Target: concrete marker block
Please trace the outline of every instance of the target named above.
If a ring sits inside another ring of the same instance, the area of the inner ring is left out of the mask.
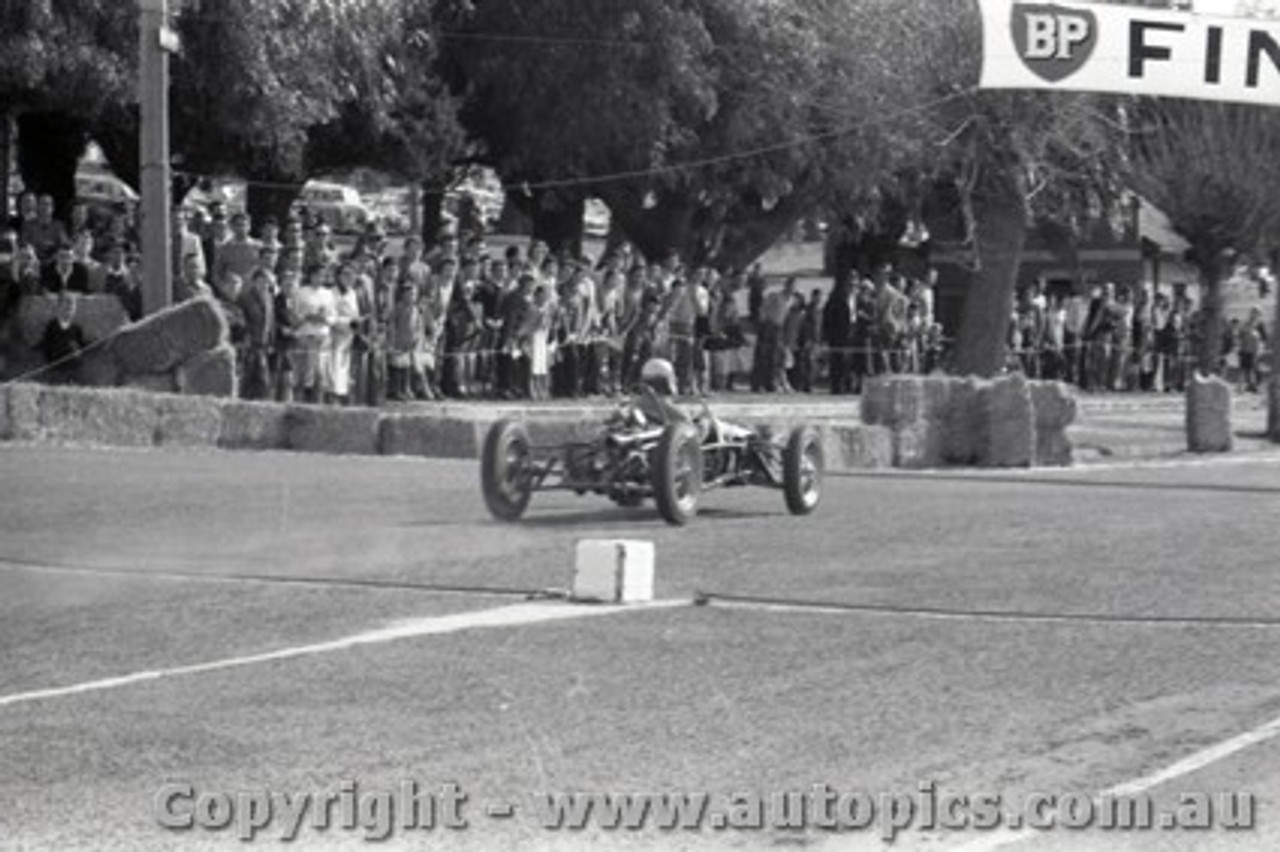
[[[576,547],[572,595],[575,600],[608,603],[640,603],[652,601],[654,596],[654,578],[655,548],[653,542],[621,539],[601,540],[578,540]]]

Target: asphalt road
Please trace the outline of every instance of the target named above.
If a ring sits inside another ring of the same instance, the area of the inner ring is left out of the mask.
[[[704,512],[689,529],[668,529],[651,509],[623,510],[589,499],[540,494],[523,524],[505,527],[487,519],[473,463],[286,455],[1,447],[0,470],[0,851],[277,848],[278,820],[250,846],[226,831],[173,832],[157,826],[152,800],[165,783],[189,782],[199,791],[332,791],[353,780],[362,791],[460,784],[472,809],[469,830],[400,831],[376,849],[879,848],[876,830],[545,831],[535,813],[542,792],[776,792],[828,785],[835,791],[914,794],[924,781],[963,795],[1094,794],[1144,778],[1250,731],[1257,741],[1149,785],[1160,807],[1184,792],[1251,791],[1260,825],[1252,831],[990,833],[904,830],[892,848],[1135,849],[1280,849],[1280,741],[1264,735],[1280,714],[1280,590],[1275,555],[1280,466],[1274,459],[1006,474],[882,475],[830,478],[817,515],[788,517],[780,493],[752,489],[707,496]],[[442,620],[527,612],[522,593],[567,586],[575,540],[598,536],[652,539],[658,548],[657,596],[673,606],[620,612],[558,603],[537,604],[565,620],[438,632]],[[361,831],[307,830],[289,848],[360,849]],[[821,606],[689,605],[697,592]],[[488,816],[489,803],[512,803],[514,817]]]

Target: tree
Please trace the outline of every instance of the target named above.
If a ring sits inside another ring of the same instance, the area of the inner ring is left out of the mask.
[[[136,11],[132,5],[111,0],[34,0],[30,2],[0,2],[0,124],[16,118],[19,130],[19,164],[27,187],[53,195],[60,211],[65,213],[74,194],[74,171],[87,139],[87,128],[103,113],[128,102],[133,92],[133,70],[136,51]],[[6,146],[0,155],[0,210],[7,210],[9,152]]]
[[[751,0],[617,0],[607,3],[554,0],[480,0],[449,41],[445,54],[454,84],[467,94],[463,122],[486,146],[485,154],[510,186],[530,188],[513,196],[534,215],[536,233],[572,245],[580,235],[582,198],[596,194],[609,205],[616,226],[650,258],[677,251],[689,261],[741,265],[753,258],[832,192],[835,178],[850,166],[848,138],[856,121],[822,106],[824,94],[846,106],[866,85],[843,91],[841,70],[859,66],[859,51],[833,59],[831,32],[855,18],[858,4],[808,0],[787,4]]]
[[[987,376],[1002,370],[1008,321],[1013,308],[1019,264],[1029,225],[1035,218],[1069,221],[1086,206],[1104,210],[1121,198],[1117,152],[1123,150],[1123,126],[1116,120],[1116,100],[1087,94],[1010,91],[976,91],[981,50],[981,24],[972,0],[878,0],[881,14],[892,16],[898,25],[886,37],[882,50],[896,58],[898,77],[919,96],[937,99],[934,106],[912,118],[919,144],[912,146],[916,169],[930,177],[954,183],[974,254],[976,273],[965,298],[955,356],[956,371]]]
[[[1127,173],[1136,190],[1167,215],[1173,228],[1191,244],[1190,259],[1199,270],[1201,289],[1201,346],[1196,355],[1200,369],[1206,373],[1219,371],[1223,338],[1222,286],[1233,270],[1238,258],[1265,253],[1280,226],[1280,200],[1275,193],[1280,184],[1280,165],[1273,154],[1280,143],[1280,117],[1270,107],[1164,99],[1143,101],[1133,112],[1133,135]]]

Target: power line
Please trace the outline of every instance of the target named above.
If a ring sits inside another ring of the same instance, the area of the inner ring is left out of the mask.
[[[633,180],[685,171],[711,167],[768,155],[846,136],[877,125],[890,123],[908,116],[928,111],[953,100],[968,96],[977,91],[975,87],[942,96],[929,101],[879,115],[847,126],[786,141],[720,155],[645,168],[590,175],[503,184],[500,188],[505,192],[526,193],[542,190],[582,187]],[[302,188],[306,183],[245,180],[246,184],[267,188],[286,190]],[[217,180],[219,176],[175,169],[175,174],[198,180],[209,179]],[[422,187],[427,192],[448,192],[454,186],[441,184],[433,187]]]

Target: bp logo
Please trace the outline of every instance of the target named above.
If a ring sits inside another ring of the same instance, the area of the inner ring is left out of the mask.
[[[1038,76],[1048,82],[1055,83],[1068,77],[1080,69],[1091,56],[1097,41],[1097,20],[1093,12],[1048,4],[1014,3],[1012,15],[1012,28],[1016,48],[1025,65]]]

